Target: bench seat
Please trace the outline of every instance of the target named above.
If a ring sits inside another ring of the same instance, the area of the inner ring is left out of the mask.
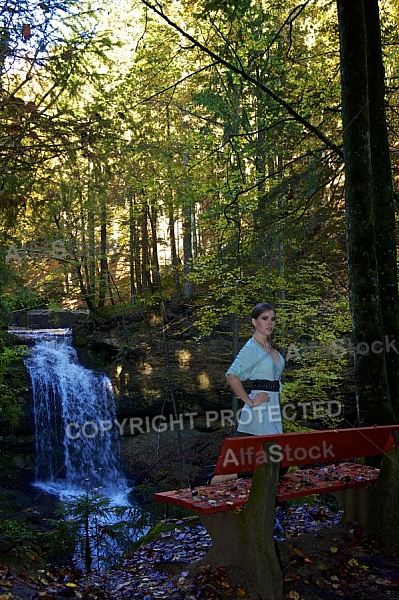
[[[341,463],[292,471],[280,477],[277,498],[279,500],[286,500],[297,497],[330,492],[352,488],[357,489],[376,482],[379,474],[379,469],[351,462]],[[246,505],[251,487],[252,480],[248,477],[217,484],[156,493],[154,499],[183,507],[199,514],[209,514],[234,510],[241,510]]]

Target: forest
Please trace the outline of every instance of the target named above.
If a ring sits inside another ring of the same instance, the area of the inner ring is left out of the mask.
[[[0,419],[17,424],[20,382],[10,375],[11,366],[24,355],[6,333],[13,313],[26,309],[88,309],[93,329],[151,308],[164,316],[157,334],[168,335],[167,306],[178,305],[189,318],[199,345],[229,322],[228,339],[235,355],[249,330],[248,316],[256,302],[270,302],[277,308],[276,342],[288,355],[283,400],[289,407],[301,402],[342,405],[341,424],[369,426],[399,422],[399,307],[397,273],[397,234],[399,191],[399,8],[395,0],[162,0],[0,0]]]
[[[1,90],[0,285],[3,332],[13,311],[31,307],[64,308],[88,307],[94,320],[102,312],[156,305],[177,296],[195,311],[199,337],[206,338],[224,316],[243,317],[260,298],[276,304],[279,317],[278,342],[284,349],[295,345],[296,380],[287,386],[288,400],[310,384],[320,398],[339,397],[343,379],[353,379],[359,419],[367,424],[391,422],[397,413],[397,333],[396,218],[398,166],[398,49],[396,33],[397,9],[395,2],[355,2],[345,11],[346,2],[316,1],[169,2],[114,1],[103,7],[91,2],[8,0],[1,5]],[[3,339],[1,361],[3,399],[13,397],[3,376],[13,355]],[[368,404],[369,392],[378,381],[382,402]],[[383,353],[364,352],[362,348],[383,340]],[[348,351],[331,351],[334,343],[344,345]],[[364,30],[357,26],[363,16]]]

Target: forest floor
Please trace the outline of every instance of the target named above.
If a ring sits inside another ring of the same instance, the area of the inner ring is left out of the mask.
[[[142,545],[133,551],[118,564],[106,570],[94,570],[88,574],[77,568],[50,568],[35,549],[31,553],[29,547],[12,547],[1,553],[2,545],[7,544],[0,534],[0,600],[59,600],[63,598],[77,598],[85,600],[239,600],[254,600],[244,579],[237,582],[237,574],[228,572],[222,564],[216,572],[210,572],[206,566],[196,567],[195,562],[205,557],[211,543],[208,534],[196,518],[186,519],[164,520],[164,529],[151,539],[145,538]],[[367,534],[356,525],[343,523],[339,505],[328,502],[328,496],[313,496],[309,504],[286,504],[275,509],[275,534],[284,571],[284,600],[399,600],[399,554],[397,550],[385,547],[376,537]],[[163,484],[178,481],[181,476],[181,461],[174,437],[166,435],[158,452],[154,452],[155,438],[149,434],[139,438],[139,451],[134,452],[136,475],[145,479],[149,472],[156,473]],[[28,516],[32,523],[52,516],[56,505],[54,497],[32,489],[28,481],[24,484],[18,479],[19,487],[13,492],[9,491],[13,484],[3,471],[0,475],[0,495],[6,496],[20,514]],[[196,470],[192,472],[193,478],[203,476],[203,463],[211,464],[224,432],[218,431],[204,435],[183,435],[183,446]],[[122,451],[130,457],[130,444],[126,444]]]
[[[42,565],[28,565],[18,559],[18,547],[8,555],[0,556],[0,600],[59,600],[63,598],[79,598],[85,600],[200,600],[204,599],[251,600],[255,597],[247,591],[245,581],[232,583],[235,578],[222,566],[214,573],[207,566],[196,567],[195,562],[205,556],[210,544],[210,538],[196,518],[164,521],[165,530],[127,556],[117,565],[106,570],[85,573],[77,569],[51,569]],[[320,505],[309,506],[305,504],[277,507],[275,532],[284,573],[284,600],[352,600],[399,600],[399,556],[397,550],[385,547],[373,536],[368,535],[355,524],[341,523],[341,513]]]

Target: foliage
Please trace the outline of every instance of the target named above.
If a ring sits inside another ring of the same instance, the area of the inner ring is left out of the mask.
[[[25,539],[32,538],[35,536],[34,530],[30,527],[23,523],[17,520],[13,519],[6,519],[1,521],[2,535],[9,536],[14,543],[20,542],[20,541]]]
[[[33,302],[77,308],[85,302],[97,319],[118,305],[156,306],[161,298],[184,297],[198,312],[199,337],[209,335],[232,314],[241,319],[260,298],[275,302],[279,313],[278,342],[284,347],[314,343],[324,346],[336,338],[350,338],[341,139],[338,25],[335,4],[321,0],[296,5],[292,0],[252,2],[163,2],[164,19],[151,10],[152,2],[110,2],[104,10],[70,0],[37,4],[32,0],[16,3],[1,41],[4,48],[0,88],[4,109],[0,118],[0,128],[4,135],[1,150],[5,158],[0,207],[3,218],[2,243],[25,251],[25,261],[8,261],[15,281],[8,279],[0,295],[7,310],[13,309],[12,299],[21,283],[33,296],[21,298],[18,308]],[[353,398],[353,389],[345,386],[352,368],[350,353],[344,356],[296,358],[286,382],[287,398]],[[393,149],[397,138],[397,47],[393,39],[396,8],[389,0],[382,5],[383,40],[387,79],[387,112]],[[24,23],[31,26],[31,37],[20,35]]]
[[[0,417],[9,422],[11,426],[17,425],[20,414],[20,408],[17,401],[18,395],[23,388],[24,384],[20,376],[19,368],[23,368],[22,361],[26,350],[25,347],[16,345],[3,330],[7,325],[13,310],[19,308],[25,293],[27,298],[34,296],[28,289],[23,286],[16,293],[14,297],[9,293],[5,294],[5,289],[7,284],[12,288],[16,282],[15,278],[11,270],[0,261]]]
[[[90,571],[94,562],[97,569],[102,568],[108,564],[114,564],[120,559],[121,555],[130,549],[132,541],[142,534],[147,528],[147,516],[142,510],[132,506],[114,506],[109,498],[93,493],[88,493],[71,498],[62,502],[56,512],[60,518],[49,520],[52,530],[43,534],[44,546],[50,560],[70,559],[73,555],[85,567],[86,571]]]
[[[23,560],[33,561],[37,563],[40,559],[39,558],[40,550],[39,546],[40,534],[33,528],[24,523],[19,520],[9,518],[5,519],[0,519],[0,530],[2,538],[8,541],[10,545],[16,547],[21,558]]]
[[[21,364],[24,355],[27,350],[23,347],[19,347],[9,348],[5,347],[1,334],[0,337],[0,416],[10,423],[11,427],[17,425],[21,410],[18,404],[17,399],[18,394],[23,386],[21,380],[18,376],[10,374],[10,366],[16,362]]]
[[[25,282],[23,278],[19,277],[12,267],[3,260],[5,254],[0,251],[0,330],[4,330],[7,327],[13,312],[27,307],[32,308],[40,305],[40,299],[35,291],[30,288]]]

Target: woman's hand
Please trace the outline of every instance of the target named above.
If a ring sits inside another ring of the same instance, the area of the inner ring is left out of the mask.
[[[266,403],[270,401],[270,397],[268,393],[266,392],[260,392],[252,396],[251,394],[251,399],[253,403],[254,407],[259,405],[263,403]]]
[[[266,392],[260,392],[256,394],[252,393],[248,396],[243,387],[241,380],[234,374],[230,374],[226,376],[227,382],[234,393],[247,404],[252,408],[256,407],[263,403],[266,403],[270,401],[270,395]]]

